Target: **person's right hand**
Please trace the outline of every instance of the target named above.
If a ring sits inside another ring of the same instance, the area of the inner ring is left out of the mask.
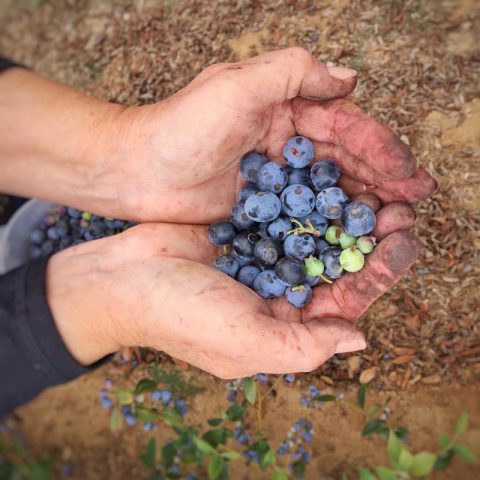
[[[384,239],[369,257],[363,270],[355,274],[348,274],[333,284],[315,287],[312,301],[306,309],[299,311],[290,306],[285,299],[265,300],[243,285],[209,266],[218,252],[208,241],[206,227],[198,226],[155,224],[139,225],[119,235],[78,245],[53,256],[49,261],[47,269],[47,298],[59,331],[68,349],[80,363],[87,365],[124,346],[152,347],[188,362],[221,378],[237,378],[261,372],[270,373],[304,372],[313,370],[334,354],[365,349],[365,339],[353,322],[380,296],[399,280],[414,261],[418,252],[418,242],[411,234],[403,231],[392,232],[391,214],[405,206],[393,205],[379,212],[376,236]],[[404,221],[402,228],[410,227]]]

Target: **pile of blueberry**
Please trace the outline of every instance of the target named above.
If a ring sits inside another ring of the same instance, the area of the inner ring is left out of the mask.
[[[123,231],[134,225],[133,223],[116,219],[97,216],[87,212],[68,207],[58,206],[50,208],[48,213],[45,217],[43,223],[36,228],[31,233],[30,238],[32,246],[31,253],[32,258],[45,257],[60,251],[70,246],[76,245],[84,242],[114,235]]]
[[[345,192],[336,186],[340,176],[340,170],[335,160],[325,159],[312,163],[314,156],[314,146],[310,140],[301,136],[295,136],[288,141],[283,151],[287,167],[270,161],[262,154],[255,152],[247,153],[241,160],[240,172],[248,182],[240,191],[237,204],[233,207],[230,219],[212,224],[209,228],[209,238],[212,243],[223,248],[223,253],[213,262],[216,268],[256,291],[262,298],[277,298],[285,295],[288,302],[297,308],[304,308],[311,299],[312,289],[321,279],[328,283],[343,276],[347,272],[357,272],[363,268],[365,255],[373,251],[376,239],[368,236],[374,229],[376,222],[375,212],[368,205],[358,202],[350,202]]]

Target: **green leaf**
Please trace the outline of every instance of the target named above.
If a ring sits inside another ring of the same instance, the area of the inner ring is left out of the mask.
[[[272,473],[270,480],[288,480],[288,471],[287,471],[283,469],[275,468]]]
[[[274,465],[276,461],[276,455],[274,451],[275,450],[269,449],[260,459],[259,465],[262,470],[264,470],[270,465]]]
[[[212,455],[209,462],[208,467],[208,478],[211,480],[216,480],[219,478],[223,471],[225,467],[225,462],[223,458],[219,455]]]
[[[409,431],[406,427],[397,427],[394,431],[397,437],[401,440],[405,440],[408,436],[410,432]]]
[[[28,480],[53,480],[54,478],[52,474],[52,466],[47,464],[40,463],[36,463],[31,465],[29,469]]]
[[[442,433],[440,436],[439,441],[439,445],[442,450],[444,450],[450,443],[450,438],[447,433]]]
[[[380,480],[398,480],[395,470],[384,467],[376,467],[376,472]]]
[[[341,480],[348,480],[348,476],[344,471],[341,476]]]
[[[472,463],[473,464],[477,463],[477,460],[475,455],[470,449],[467,445],[457,443],[453,447],[454,452],[465,461],[468,463]]]
[[[245,378],[243,382],[244,393],[245,397],[249,403],[253,405],[255,403],[257,394],[257,385],[252,377],[248,378]]]
[[[245,411],[245,408],[239,405],[235,404],[233,404],[227,409],[226,414],[228,419],[232,421],[238,421],[243,419]]]
[[[143,422],[153,422],[157,420],[160,416],[157,410],[151,409],[145,408],[147,407],[139,406],[137,405],[135,409],[135,413],[138,419]]]
[[[177,453],[178,444],[177,442],[179,441],[173,441],[175,442],[170,442],[166,444],[162,447],[162,465],[167,469],[173,465],[174,463],[174,459]]]
[[[433,469],[438,456],[430,452],[421,452],[413,456],[413,460],[410,468],[409,473],[416,476],[422,477],[428,475]]]
[[[178,427],[176,428],[183,426],[183,417],[180,412],[179,413],[176,409],[169,407],[167,407],[162,410],[161,415],[163,419],[168,425],[174,427]]]
[[[455,434],[457,435],[461,435],[462,434],[467,430],[468,426],[468,413],[464,411],[460,416],[456,424],[455,430]]]
[[[140,455],[140,459],[145,466],[150,469],[155,469],[156,465],[155,456],[156,458],[156,442],[155,438],[151,438],[148,443],[146,452],[144,454]]]
[[[215,448],[206,441],[196,436],[195,435],[192,439],[197,448],[202,452],[208,454],[215,454],[217,453]]]
[[[333,395],[321,395],[317,397],[316,396],[315,400],[321,402],[334,402],[338,399]]]
[[[141,379],[137,384],[134,391],[135,395],[138,395],[145,392],[149,392],[155,390],[157,387],[157,383],[154,381],[150,379]]]
[[[409,472],[413,462],[413,455],[409,452],[405,446],[401,446],[403,447],[400,452],[398,459],[398,467],[402,470],[406,472]]]
[[[117,432],[121,430],[123,426],[123,417],[122,417],[118,408],[113,408],[110,414],[109,425],[110,423],[110,428],[112,432]]]
[[[221,444],[226,444],[228,438],[232,438],[234,436],[232,432],[228,429],[224,428],[217,429],[213,429],[206,432],[202,437],[204,440],[215,448]]]
[[[133,403],[133,395],[131,392],[127,391],[117,391],[116,394],[117,399],[121,406],[122,405],[129,405]]]
[[[450,464],[453,457],[455,453],[453,450],[454,449],[450,449],[445,452],[439,455],[435,463],[434,468],[436,470],[445,470]]]
[[[357,393],[357,403],[359,407],[363,410],[365,406],[366,393],[367,389],[367,384],[362,384],[364,385],[361,385]]]
[[[210,426],[215,427],[220,425],[223,421],[223,419],[219,418],[211,418],[213,419],[208,419],[207,422]]]
[[[367,469],[363,467],[358,468],[359,480],[377,480],[377,477]]]
[[[151,480],[165,480],[165,477],[161,474],[157,472],[156,472],[148,479]]]
[[[222,452],[221,454],[222,458],[226,459],[227,460],[234,460],[240,458],[240,454],[234,451],[229,451],[225,452]]]
[[[399,460],[399,456],[401,451],[403,447],[403,444],[394,431],[390,430],[388,435],[387,448],[388,457],[391,464],[395,467],[397,467]]]
[[[303,477],[305,473],[306,467],[304,460],[298,460],[291,465],[293,473],[298,476]]]
[[[262,456],[266,454],[270,449],[268,442],[265,438],[262,438],[250,446],[250,450],[257,452],[260,456]]]
[[[385,424],[382,420],[378,419],[374,419],[372,420],[366,424],[362,431],[362,436],[367,436],[379,431],[381,428],[385,426]]]

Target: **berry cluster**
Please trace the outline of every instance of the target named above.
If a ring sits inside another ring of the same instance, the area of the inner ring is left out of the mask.
[[[33,230],[30,237],[32,246],[31,251],[32,258],[45,257],[60,251],[70,246],[120,233],[133,225],[133,223],[116,219],[97,216],[85,211],[83,212],[70,207],[57,206],[50,208],[48,213],[45,217],[43,223]]]
[[[310,140],[301,136],[295,136],[288,141],[283,150],[286,168],[256,152],[250,152],[242,158],[240,168],[242,176],[249,182],[239,191],[238,202],[233,208],[230,219],[212,224],[209,228],[209,238],[212,243],[223,248],[223,253],[214,260],[214,267],[256,291],[262,298],[277,298],[284,295],[289,303],[297,308],[305,308],[312,296],[312,289],[321,279],[328,283],[343,276],[347,272],[357,272],[363,268],[365,255],[373,251],[376,239],[368,236],[374,229],[376,222],[374,211],[367,205],[359,202],[350,202],[346,193],[336,185],[340,176],[340,170],[336,162],[328,158],[312,163],[314,156],[314,146]]]

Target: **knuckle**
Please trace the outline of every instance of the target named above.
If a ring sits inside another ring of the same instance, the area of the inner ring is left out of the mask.
[[[312,54],[305,49],[306,48],[295,46],[297,47],[291,47],[286,50],[288,56],[303,64],[309,64],[314,61],[314,58]]]

